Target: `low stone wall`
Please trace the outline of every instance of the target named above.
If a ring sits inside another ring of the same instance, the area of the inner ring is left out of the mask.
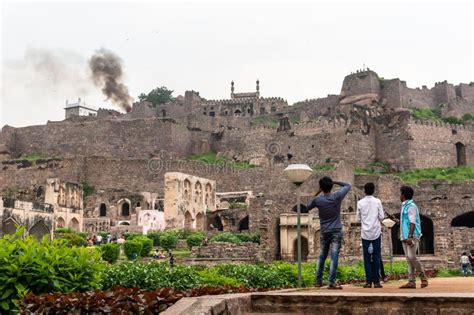
[[[231,243],[217,242],[215,243],[211,243],[205,246],[196,246],[192,248],[189,262],[193,263],[206,263],[206,264],[214,262],[260,262],[264,261],[264,250],[260,244],[248,242],[243,243],[240,245],[233,244]]]

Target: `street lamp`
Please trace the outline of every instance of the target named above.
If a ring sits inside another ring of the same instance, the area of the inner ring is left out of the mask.
[[[301,223],[300,216],[301,212],[300,201],[300,186],[312,175],[313,171],[308,165],[304,164],[291,164],[283,171],[289,180],[291,182],[296,185],[297,195],[297,254],[298,276],[298,286],[301,287]]]
[[[390,274],[393,275],[393,251],[392,236],[391,229],[396,223],[395,221],[389,218],[385,218],[387,219],[382,220],[382,224],[389,229],[390,250]]]

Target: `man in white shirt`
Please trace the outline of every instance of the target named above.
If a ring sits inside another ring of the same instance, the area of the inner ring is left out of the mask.
[[[358,201],[356,215],[358,220],[361,224],[361,235],[362,239],[364,263],[366,278],[366,283],[363,288],[371,288],[373,283],[374,288],[382,288],[380,282],[380,278],[381,246],[381,221],[384,217],[383,207],[381,201],[373,196],[375,189],[374,183],[366,183],[364,189],[366,197]],[[369,252],[369,247],[372,247],[372,253]]]

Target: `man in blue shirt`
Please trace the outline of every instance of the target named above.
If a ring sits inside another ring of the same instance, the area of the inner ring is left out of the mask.
[[[423,268],[418,257],[416,256],[419,247],[420,239],[422,235],[420,215],[419,210],[413,200],[414,190],[409,186],[401,186],[401,194],[400,198],[402,202],[400,216],[400,238],[408,265],[408,270],[409,282],[399,288],[404,289],[416,289],[416,282],[415,275],[419,274],[421,281],[421,288],[428,287],[428,281]]]
[[[343,199],[351,189],[351,185],[347,183],[335,181],[328,177],[322,177],[319,182],[319,190],[315,197],[306,208],[310,210],[316,207],[319,211],[320,227],[320,253],[317,272],[316,283],[317,288],[322,286],[322,276],[325,262],[329,252],[329,248],[332,243],[331,260],[328,289],[342,289],[341,286],[335,283],[339,254],[342,242],[341,204]],[[334,193],[331,192],[334,185],[342,186],[340,190]],[[323,196],[317,196],[322,192]]]

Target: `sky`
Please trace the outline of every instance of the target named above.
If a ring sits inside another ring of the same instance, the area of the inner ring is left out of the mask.
[[[93,2],[89,1],[69,2],[42,2],[2,1],[1,8],[1,85],[0,127],[6,124],[17,127],[40,124],[64,119],[65,100],[74,101],[81,97],[91,107],[115,108],[92,82],[88,69],[88,60],[98,49],[105,48],[113,52],[122,59],[124,74],[123,81],[133,98],[158,86],[165,86],[174,91],[174,95],[184,95],[185,90],[194,90],[207,99],[229,98],[230,82],[234,79],[236,92],[254,92],[256,79],[260,80],[261,96],[278,96],[287,99],[289,103],[339,93],[344,76],[366,66],[385,78],[401,78],[410,87],[433,86],[435,82],[446,80],[454,84],[473,82],[473,14],[474,7],[471,1],[425,1],[369,2],[226,1]]]

